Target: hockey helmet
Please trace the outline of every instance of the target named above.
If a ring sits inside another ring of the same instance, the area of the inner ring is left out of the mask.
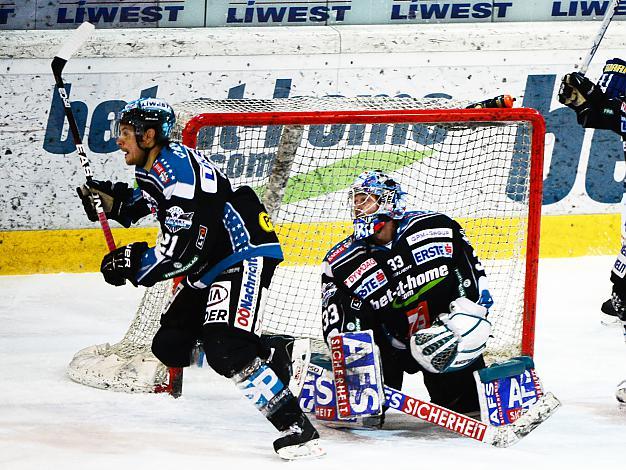
[[[361,173],[350,187],[349,194],[349,203],[352,209],[352,215],[354,227],[354,238],[358,240],[366,238],[381,230],[387,222],[393,219],[401,219],[406,211],[405,193],[398,183],[380,170],[372,170]],[[361,194],[368,197],[360,202],[356,203],[356,197]],[[374,204],[376,205],[374,210],[370,212]]]
[[[116,115],[116,119],[113,122],[112,135],[114,139],[120,136],[120,127],[123,123],[134,127],[138,143],[142,138],[144,133],[149,129],[155,129],[156,133],[156,141],[158,145],[163,145],[168,143],[175,121],[175,114],[173,109],[168,103],[161,99],[157,98],[142,98],[130,102]]]
[[[622,97],[626,95],[626,61],[616,58],[614,58],[607,61],[603,69],[603,73],[598,81],[598,84],[605,93],[608,99]]]

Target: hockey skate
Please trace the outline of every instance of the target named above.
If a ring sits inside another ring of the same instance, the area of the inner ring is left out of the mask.
[[[626,379],[619,384],[618,385],[616,391],[616,398],[619,403],[620,403],[620,407],[626,409]]]
[[[310,458],[322,456],[326,452],[319,446],[319,435],[306,416],[303,413],[298,420],[283,432],[283,436],[274,441],[274,450],[280,457],[286,460],[292,460]]]
[[[621,322],[613,306],[611,297],[604,302],[601,307],[601,317],[600,321],[602,325],[612,327],[616,327],[621,326]]]

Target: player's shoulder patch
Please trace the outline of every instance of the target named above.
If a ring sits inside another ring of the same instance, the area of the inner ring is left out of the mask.
[[[332,264],[350,252],[351,252],[354,247],[352,237],[348,237],[338,243],[329,250],[324,259],[325,262]]]
[[[164,187],[177,183],[190,184],[194,184],[194,173],[192,164],[190,160],[190,156],[185,146],[177,143],[170,143],[168,146],[163,148],[159,156],[153,165],[151,172],[158,176]]]
[[[174,142],[163,148],[157,159],[150,170],[150,175],[157,180],[166,199],[170,199],[173,196],[189,199],[193,198],[196,179],[194,170],[190,158],[189,149],[182,145]]]

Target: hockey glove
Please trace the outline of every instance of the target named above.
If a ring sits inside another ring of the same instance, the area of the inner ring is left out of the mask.
[[[127,278],[133,285],[137,286],[135,278],[140,266],[141,255],[149,248],[147,242],[135,242],[117,249],[105,255],[102,261],[100,270],[102,273],[106,282],[115,286],[119,286],[124,285]]]
[[[487,313],[486,308],[464,297],[461,297],[450,303],[450,314],[441,314],[430,328],[423,329],[414,334],[410,342],[410,350],[416,361],[426,370],[433,373],[442,373],[454,371],[464,368],[476,360],[484,350],[491,331],[491,323],[486,319]]]
[[[100,197],[103,209],[108,219],[111,219],[116,221],[126,228],[130,227],[131,222],[128,217],[122,216],[123,208],[125,203],[129,201],[132,197],[133,190],[126,183],[118,182],[114,184],[110,181],[104,181],[92,180],[77,188],[77,193],[81,200],[84,209],[90,221],[98,221],[97,212],[94,203],[92,192],[97,193]]]
[[[599,101],[603,94],[601,90],[591,81],[579,72],[573,72],[564,76],[562,80],[558,95],[559,102],[571,108],[576,110],[589,102],[592,104]]]

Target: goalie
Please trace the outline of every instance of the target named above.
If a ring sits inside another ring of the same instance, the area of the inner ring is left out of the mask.
[[[433,402],[457,412],[467,414],[480,413],[480,406],[473,372],[486,367],[482,356],[491,328],[487,316],[489,307],[493,304],[482,265],[460,225],[449,217],[440,213],[420,211],[406,212],[405,195],[398,183],[381,171],[366,171],[359,176],[350,188],[349,196],[354,222],[354,233],[331,249],[324,259],[322,276],[323,332],[327,344],[336,334],[371,329],[379,349],[385,386],[400,390],[404,373],[423,372],[424,382]]]

